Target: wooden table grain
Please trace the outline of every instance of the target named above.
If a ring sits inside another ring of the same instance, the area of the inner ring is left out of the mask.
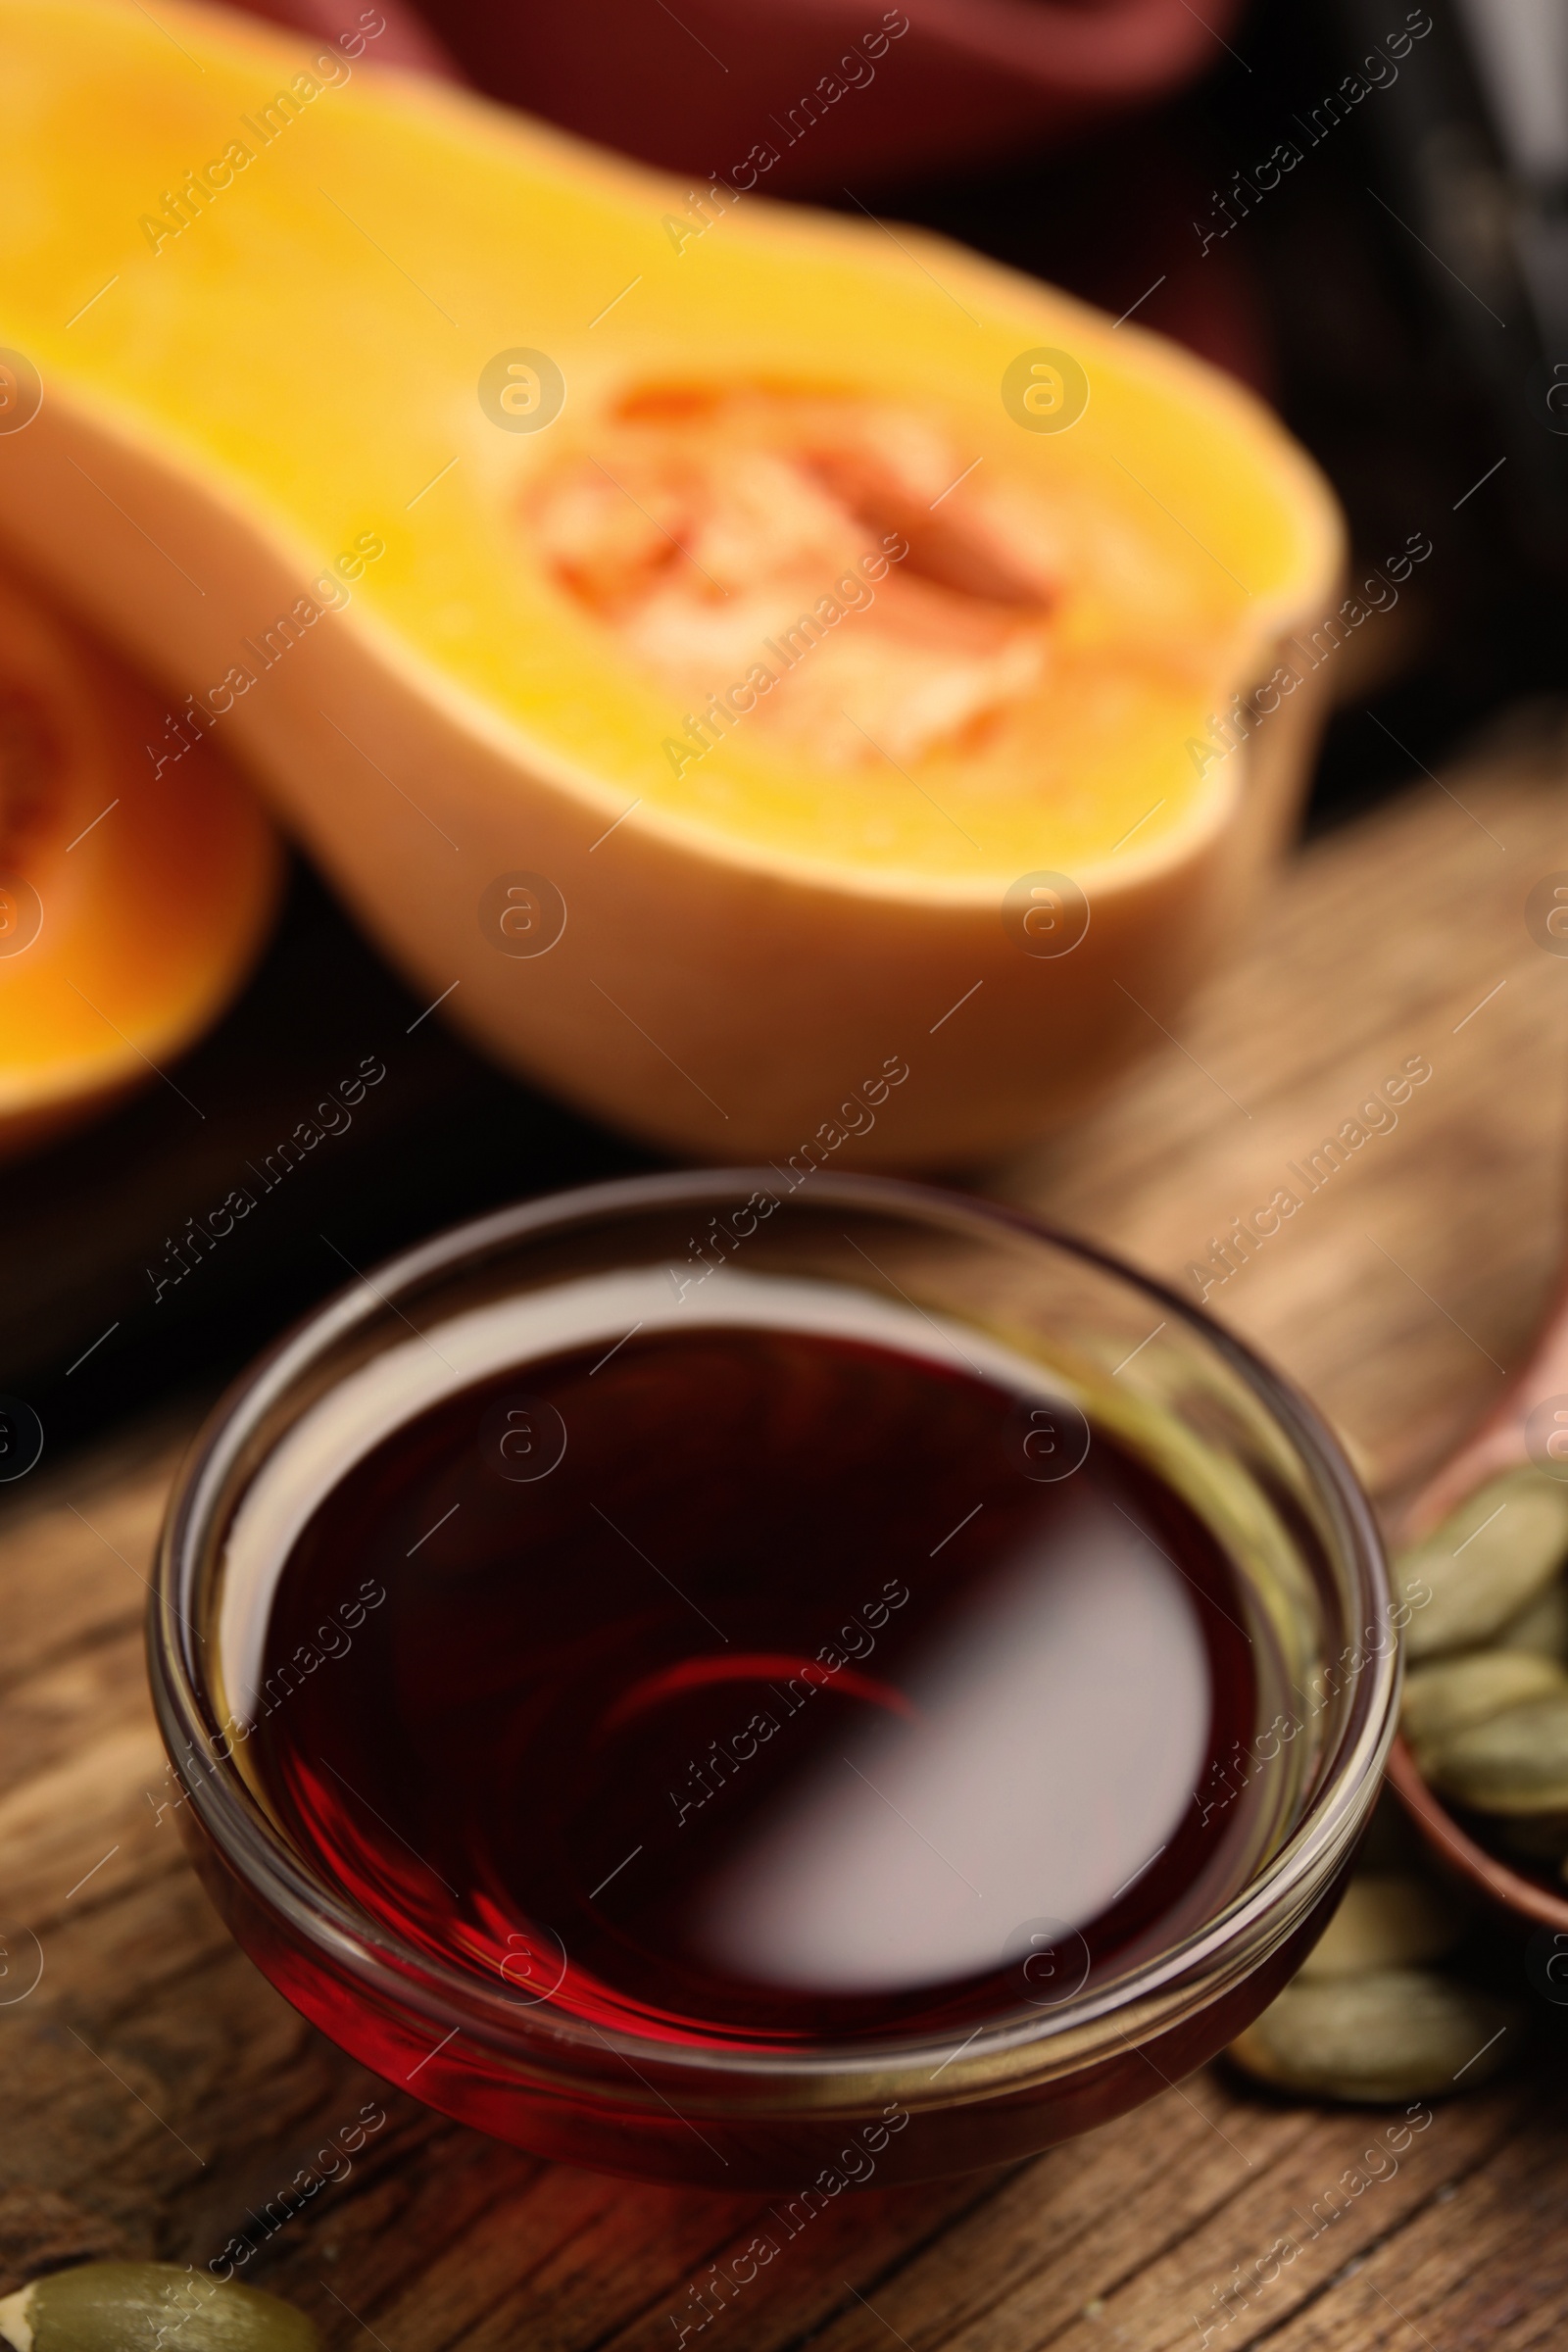
[[[822,2352],[1078,2352],[1192,2346],[1519,2348],[1560,2340],[1568,2322],[1568,2103],[1551,2040],[1492,2089],[1439,2104],[1390,2166],[1386,2115],[1272,2101],[1214,2067],[1083,2141],[1007,2172],[835,2203],[700,2328],[765,2200],[641,2187],[531,2160],[444,2122],[344,2058],[281,2001],[221,1931],[183,1859],[144,1687],[140,1637],[150,1546],[185,1428],[176,1415],[18,1486],[0,1521],[0,2287],[81,2253],[130,2252],[204,2265],[238,2231],[259,2245],[245,2276],[298,2299],[333,2345],[392,2352],[674,2352],[681,2342],[773,2352],[809,2341]],[[1568,959],[1538,945],[1525,919],[1531,887],[1568,863],[1568,738],[1551,714],[1522,714],[1472,759],[1298,856],[1245,956],[1109,1103],[1060,1141],[997,1174],[994,1186],[1197,1294],[1214,1244],[1284,1185],[1302,1195],[1299,1210],[1207,1296],[1209,1306],[1313,1393],[1385,1497],[1409,1488],[1485,1407],[1527,1343],[1561,1257],[1568,1182]],[[1290,1176],[1407,1061],[1431,1065],[1391,1129],[1364,1134],[1311,1192]],[[367,2106],[386,2119],[294,2219],[281,2220],[287,2187]]]

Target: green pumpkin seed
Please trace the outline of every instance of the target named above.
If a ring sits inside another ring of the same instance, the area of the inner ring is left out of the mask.
[[[1229,2054],[1249,2073],[1266,2083],[1306,2095],[1376,2104],[1437,2096],[1459,2087],[1468,2089],[1506,2062],[1519,2038],[1517,2012],[1469,1985],[1428,1971],[1402,1968],[1292,1984],[1232,2046]]]
[[[1464,1729],[1523,1702],[1568,1690],[1568,1674],[1552,1659],[1534,1652],[1494,1648],[1412,1667],[1405,1677],[1400,1718],[1401,1728],[1420,1761]]]
[[[0,2301],[0,2341],[20,2352],[320,2352],[319,2332],[301,2311],[273,2296],[172,2264],[102,2262],[49,2274]]]
[[[1528,1465],[1490,1481],[1426,1538],[1399,1556],[1395,1565],[1396,1581],[1410,1611],[1404,1647],[1410,1658],[1423,1658],[1489,1642],[1546,1588],[1568,1549],[1568,1488]]]
[[[1443,1956],[1460,1940],[1466,1924],[1461,1913],[1427,1881],[1406,1874],[1367,1873],[1352,1878],[1325,1934],[1301,1967],[1297,1982],[1359,1976],[1374,1971],[1416,1966]]]
[[[1422,1752],[1425,1775],[1442,1792],[1478,1811],[1513,1817],[1568,1812],[1568,1692],[1526,1701],[1467,1727]]]
[[[1568,1665],[1568,1584],[1560,1574],[1538,1597],[1498,1632],[1497,1644],[1507,1650],[1536,1652]]]

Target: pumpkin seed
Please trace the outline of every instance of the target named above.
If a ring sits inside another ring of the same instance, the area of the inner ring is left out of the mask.
[[[1420,1760],[1459,1732],[1516,1704],[1568,1690],[1568,1676],[1554,1660],[1534,1652],[1495,1648],[1416,1666],[1406,1674],[1401,1706],[1401,1728]]]
[[[1297,1982],[1351,1977],[1392,1968],[1411,1967],[1443,1956],[1460,1940],[1465,1925],[1462,1915],[1428,1882],[1406,1874],[1365,1873],[1352,1879],[1325,1934],[1301,1967]]]
[[[1522,1702],[1462,1729],[1424,1751],[1426,1777],[1445,1793],[1479,1811],[1516,1817],[1568,1812],[1568,1691]]]
[[[1515,1651],[1529,1651],[1548,1656],[1568,1666],[1568,1583],[1560,1575],[1518,1615],[1501,1628],[1497,1637],[1498,1646]]]
[[[1469,1985],[1426,1970],[1396,1968],[1362,1975],[1294,1982],[1231,2046],[1230,2056],[1257,2080],[1295,2092],[1351,2102],[1384,2103],[1444,2094],[1461,2080],[1467,2089],[1494,2072],[1511,2055],[1517,2012]]]
[[[167,2263],[102,2262],[49,2274],[0,2301],[0,2341],[20,2352],[157,2352],[171,2346],[177,2352],[320,2352],[319,2332],[302,2311],[269,2294]]]
[[[1568,1487],[1526,1465],[1488,1482],[1426,1538],[1399,1556],[1395,1567],[1396,1580],[1411,1612],[1404,1640],[1408,1657],[1423,1658],[1490,1642],[1546,1588],[1568,1549]]]

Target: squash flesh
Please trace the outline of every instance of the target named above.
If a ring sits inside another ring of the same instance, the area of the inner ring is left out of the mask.
[[[0,578],[0,880],[42,915],[30,944],[0,957],[0,1154],[128,1086],[144,1082],[201,1032],[236,986],[260,945],[276,899],[279,863],[272,834],[260,806],[201,742],[155,777],[144,753],[147,738],[163,732],[164,710],[151,693],[19,584]]]
[[[7,329],[68,399],[89,399],[129,432],[192,454],[268,534],[322,560],[373,526],[388,550],[358,591],[365,610],[507,728],[543,772],[617,816],[628,805],[748,854],[864,873],[874,888],[978,892],[1031,865],[1093,865],[1137,821],[1145,858],[1222,821],[1234,779],[1195,768],[1188,745],[1259,665],[1306,572],[1328,581],[1338,550],[1332,514],[1288,446],[1246,396],[1140,334],[955,252],[850,222],[740,203],[680,250],[668,231],[669,186],[445,92],[407,91],[365,70],[328,84],[277,42],[175,9],[189,60],[143,14],[68,0],[7,0],[0,17],[8,69],[0,115],[22,198],[4,224]],[[681,735],[685,703],[620,651],[544,564],[522,561],[518,523],[571,433],[612,441],[614,411],[696,350],[705,386],[744,386],[821,354],[850,401],[893,407],[926,425],[974,473],[953,496],[957,514],[1007,484],[1042,509],[1058,543],[1060,586],[1045,676],[1031,695],[1014,646],[994,683],[1018,724],[911,746],[924,796],[874,760],[847,791],[842,731],[814,758],[810,731],[736,730],[677,775],[663,744]],[[1082,356],[1094,392],[1072,431],[1028,434],[1004,413],[997,387],[1019,349],[1052,338]],[[568,384],[564,419],[536,435],[496,431],[471,390],[490,357],[523,341],[552,355]],[[226,186],[175,209],[182,174],[237,140],[255,153]]]

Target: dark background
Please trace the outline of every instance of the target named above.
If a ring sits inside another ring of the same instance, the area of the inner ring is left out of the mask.
[[[1376,616],[1339,657],[1341,697],[1312,790],[1308,829],[1339,824],[1424,770],[1438,774],[1464,738],[1502,708],[1559,695],[1568,679],[1568,309],[1564,180],[1523,169],[1486,97],[1458,17],[1431,0],[1432,26],[1398,74],[1310,148],[1301,121],[1407,13],[1396,3],[1303,7],[1270,0],[1213,38],[1213,68],[1181,94],[1092,132],[988,166],[857,187],[884,215],[920,221],[1206,350],[1263,389],[1327,469],[1347,507],[1358,563],[1375,564],[1420,532],[1434,548],[1395,611]],[[652,1163],[635,1149],[495,1072],[421,1012],[308,874],[297,869],[281,925],[250,987],[220,1027],[177,1067],[106,1121],[0,1173],[0,1391],[33,1405],[51,1450],[168,1396],[206,1395],[317,1299],[419,1234],[520,1195]],[[265,1154],[368,1055],[386,1064],[344,1131],[328,1138],[156,1304],[153,1289],[188,1217],[205,1217]],[[1288,138],[1303,160],[1205,251],[1195,225],[1224,222],[1215,199]]]

